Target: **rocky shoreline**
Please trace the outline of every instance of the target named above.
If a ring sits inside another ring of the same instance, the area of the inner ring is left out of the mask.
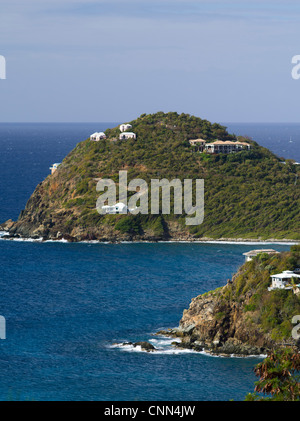
[[[267,291],[270,280],[270,268],[277,269],[269,263],[284,267],[292,261],[296,264],[299,259],[298,250],[296,245],[294,251],[279,254],[274,257],[270,256],[264,260],[256,259],[243,265],[239,269],[225,285],[216,289],[197,296],[192,299],[188,308],[184,310],[178,327],[164,331],[159,331],[158,334],[176,338],[180,338],[181,343],[174,343],[174,346],[205,352],[215,355],[237,355],[241,356],[266,355],[269,351],[288,346],[296,349],[300,345],[300,341],[292,336],[293,325],[291,321],[294,314],[299,314],[299,299],[293,291]]]
[[[199,243],[232,244],[292,244],[290,245],[300,244],[300,242],[286,239],[269,239],[265,240],[255,239],[245,239],[239,238],[235,239],[231,238],[225,239],[222,238],[218,239],[207,238],[197,239],[189,238],[187,239],[177,238],[166,240],[147,238],[142,239],[140,238],[136,239],[132,238],[108,238],[106,237],[102,239],[78,239],[67,234],[54,237],[41,237],[37,236],[29,237],[18,234],[11,234],[7,232],[0,237],[2,240],[13,240],[36,241],[43,242],[52,241],[74,243],[107,243],[113,244],[128,243]],[[0,231],[3,231],[0,225]]]
[[[268,349],[264,347],[260,347],[243,343],[237,339],[231,338],[223,343],[217,340],[212,342],[199,339],[191,334],[195,326],[191,325],[186,328],[179,327],[167,330],[157,332],[157,335],[161,335],[176,338],[181,338],[180,342],[172,341],[172,345],[177,348],[189,349],[198,352],[204,352],[211,355],[223,357],[245,357],[256,356],[261,357],[267,354]]]
[[[157,243],[158,242],[166,242],[170,243],[175,242],[198,243],[242,243],[249,244],[254,243],[261,244],[268,243],[299,244],[298,240],[269,238],[270,239],[252,238],[218,238],[204,237],[198,238],[188,234],[188,233],[173,234],[173,235],[158,237],[150,234],[140,235],[119,234],[115,232],[104,232],[95,237],[91,237],[82,233],[78,233],[78,235],[72,235],[58,231],[53,233],[45,228],[41,227],[39,231],[35,233],[30,229],[22,226],[18,221],[13,221],[10,219],[0,225],[0,229],[3,233],[1,239],[14,240],[12,239],[39,241],[53,241],[76,242],[88,242],[92,241],[101,243],[106,242],[113,243],[130,242],[134,243],[149,242]]]
[[[171,344],[174,350],[179,349],[185,350],[190,350],[203,353],[214,356],[223,357],[258,357],[262,358],[266,356],[268,350],[262,347],[257,347],[245,344],[235,340],[231,341],[230,340],[223,344],[211,344],[195,340],[191,340],[191,336],[187,341],[188,333],[183,341],[183,331],[180,327],[161,331],[154,334],[154,336],[177,338],[176,339],[180,338],[180,342],[174,340]],[[150,341],[130,342],[114,343],[113,342],[112,347],[134,350],[150,353],[160,352],[164,349],[155,347]]]

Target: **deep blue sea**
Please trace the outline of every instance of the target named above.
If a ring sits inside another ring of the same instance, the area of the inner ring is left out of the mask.
[[[244,261],[242,253],[257,246],[250,244],[159,243],[155,244],[102,244],[16,241],[0,240],[0,314],[6,318],[6,339],[0,340],[0,400],[106,400],[110,401],[145,400],[185,401],[243,400],[246,394],[253,391],[255,378],[253,368],[260,358],[221,358],[184,350],[174,350],[167,339],[152,335],[159,330],[177,326],[184,310],[194,296],[223,285]],[[113,127],[118,123],[21,124],[0,124],[0,223],[10,218],[16,219],[36,185],[47,176],[51,164],[61,161],[74,146],[94,132]],[[231,124],[226,124],[232,133],[248,135],[280,156],[300,161],[300,124]],[[154,353],[141,352],[137,349],[113,347],[114,342],[149,340],[161,351]],[[289,245],[265,244],[266,248],[274,248],[280,251],[289,249]]]

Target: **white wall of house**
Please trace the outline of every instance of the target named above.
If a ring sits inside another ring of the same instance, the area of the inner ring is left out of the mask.
[[[136,138],[136,134],[132,132],[123,132],[125,133],[121,133],[119,136],[119,138],[120,140],[125,139],[133,138],[134,139]]]
[[[275,289],[291,289],[290,282],[291,284],[292,279],[295,279],[300,282],[300,275],[296,274],[292,271],[284,271],[283,273],[277,274],[271,276],[272,282],[271,287],[268,288],[269,292]]]
[[[221,141],[220,141],[218,140],[215,142],[211,143],[207,143],[205,144],[205,148],[206,152],[211,153],[225,153],[225,154],[234,152],[238,152],[244,149],[250,149],[251,145],[244,142]]]
[[[61,163],[55,163],[51,166],[53,167],[48,168],[51,170],[51,174],[53,174],[57,169],[60,164]]]
[[[120,127],[120,131],[123,132],[132,128],[132,125],[128,124],[121,124]]]
[[[103,132],[95,132],[97,133],[92,133],[94,134],[90,135],[90,140],[94,141],[98,141],[102,139],[105,139],[106,137],[105,133]]]

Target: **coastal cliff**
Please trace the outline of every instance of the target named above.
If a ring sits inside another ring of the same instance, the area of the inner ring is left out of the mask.
[[[288,344],[294,346],[296,342],[292,335],[293,326],[292,321],[293,316],[300,314],[300,296],[292,290],[279,290],[267,291],[270,284],[270,275],[288,269],[292,270],[296,267],[300,267],[300,246],[292,246],[291,251],[274,255],[260,254],[251,261],[245,263],[226,285],[213,291],[207,292],[192,299],[189,309],[184,310],[182,319],[180,320],[179,327],[163,333],[182,339],[180,343],[174,345],[199,351],[204,350],[214,354],[260,355],[265,354],[268,350]]]
[[[76,241],[92,240],[103,241],[159,241],[163,240],[184,241],[221,239],[226,240],[300,240],[299,228],[299,178],[300,168],[291,161],[284,161],[251,139],[228,133],[224,126],[186,114],[157,112],[149,115],[144,114],[129,123],[136,139],[119,140],[120,127],[105,130],[106,138],[98,141],[85,140],[79,143],[65,158],[53,174],[49,174],[36,188],[16,222],[9,220],[0,224],[0,230],[7,231],[7,238],[18,237]],[[185,215],[174,214],[172,202],[170,214],[152,215],[150,209],[151,197],[149,193],[149,215],[100,215],[95,208],[100,194],[96,189],[97,182],[104,178],[117,182],[120,169],[128,171],[128,182],[133,179],[141,179],[150,185],[152,179],[166,180],[204,179],[204,221],[201,225],[189,226],[185,224]],[[234,153],[200,153],[198,147],[190,144],[190,140],[200,138],[212,143],[217,139],[230,142],[245,141],[252,148]]]

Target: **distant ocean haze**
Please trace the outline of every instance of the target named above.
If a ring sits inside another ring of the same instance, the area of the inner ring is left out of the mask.
[[[287,159],[292,159],[300,163],[300,123],[221,123],[227,127],[229,132],[238,135],[243,135],[248,136],[261,145],[269,149],[278,156]]]

